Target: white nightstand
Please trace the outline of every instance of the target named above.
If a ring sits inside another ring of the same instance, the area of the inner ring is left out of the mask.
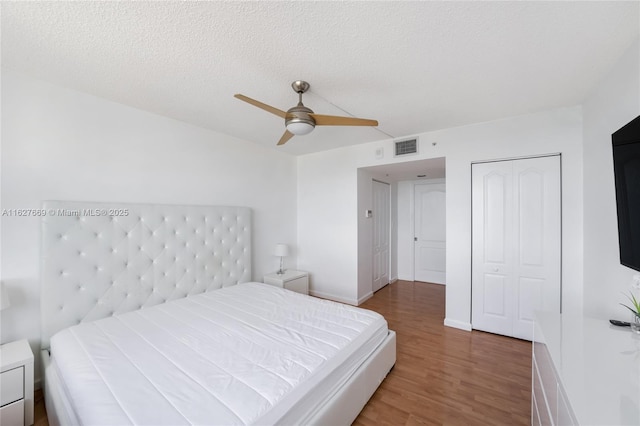
[[[300,293],[309,295],[309,276],[308,272],[293,270],[285,270],[284,274],[271,273],[264,276],[263,281],[264,283],[276,286]]]
[[[27,340],[23,340],[0,345],[0,422],[3,426],[28,425],[33,425],[34,395],[34,357]]]

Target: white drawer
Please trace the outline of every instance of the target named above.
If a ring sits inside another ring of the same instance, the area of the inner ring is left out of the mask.
[[[24,399],[21,399],[13,403],[0,408],[0,424],[3,426],[24,426]]]
[[[535,395],[535,392],[532,392],[532,426],[541,426],[540,417],[539,419],[538,411],[538,407]]]
[[[304,294],[308,294],[308,277],[304,276],[299,278],[285,282],[284,287],[289,290]]]
[[[23,366],[0,373],[0,407],[5,405],[21,399],[24,397],[24,368]]]
[[[533,369],[532,373],[533,377],[533,395],[535,399],[535,402],[538,408],[537,415],[539,423],[543,426],[553,425],[552,418],[548,401],[544,393],[542,381],[540,377],[540,373],[537,365],[535,355],[533,356]]]
[[[560,426],[569,426],[578,425],[577,421],[574,417],[573,413],[569,405],[566,400],[566,397],[562,389],[560,384],[558,384],[558,409],[557,424]]]
[[[557,404],[558,395],[557,394],[557,387],[558,385],[554,366],[546,345],[538,342],[534,343],[534,359],[541,380],[541,384],[545,394],[547,403],[554,422],[557,420],[556,414],[558,409]]]
[[[282,288],[283,286],[283,280],[266,276],[264,278],[264,283],[267,284]]]

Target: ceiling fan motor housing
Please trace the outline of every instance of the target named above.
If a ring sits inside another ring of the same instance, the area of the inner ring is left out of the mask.
[[[301,104],[289,109],[286,116],[285,125],[290,132],[298,135],[309,134],[315,127],[315,121],[311,115],[313,111]]]
[[[298,135],[304,135],[310,133],[315,127],[315,119],[309,114],[313,114],[313,111],[302,104],[302,94],[306,92],[310,87],[309,83],[301,80],[296,80],[291,85],[293,89],[299,96],[299,103],[287,111],[285,122],[286,127],[289,132]]]

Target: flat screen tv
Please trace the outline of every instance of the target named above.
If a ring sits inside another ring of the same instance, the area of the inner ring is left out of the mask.
[[[633,120],[612,134],[613,153],[618,225],[620,256],[621,264],[636,270],[640,271],[640,115]]]

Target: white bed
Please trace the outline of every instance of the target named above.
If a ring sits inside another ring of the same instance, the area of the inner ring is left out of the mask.
[[[353,421],[395,362],[395,336],[382,317],[374,312],[306,296],[263,284],[246,282],[250,276],[251,215],[248,208],[132,205],[105,206],[92,203],[47,202],[45,209],[127,209],[127,217],[49,216],[43,220],[42,300],[45,385],[45,398],[50,424],[347,424]]]

